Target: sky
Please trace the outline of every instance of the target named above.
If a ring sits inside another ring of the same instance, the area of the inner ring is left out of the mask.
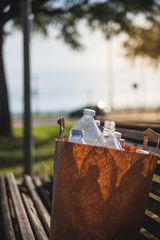
[[[48,112],[71,111],[79,107],[82,107],[88,104],[95,104],[100,100],[105,101],[106,105],[111,105],[115,109],[135,108],[139,107],[148,108],[152,107],[156,108],[160,107],[160,98],[159,94],[160,86],[160,68],[155,69],[153,66],[148,65],[143,61],[139,59],[134,62],[126,58],[124,49],[121,46],[124,36],[118,37],[109,42],[105,40],[100,31],[91,32],[83,24],[80,26],[81,40],[85,48],[81,51],[72,50],[69,46],[65,45],[62,40],[55,39],[56,32],[52,28],[48,38],[38,35],[31,36],[30,53],[31,76],[32,96],[32,112]],[[19,113],[23,113],[23,41],[21,32],[15,31],[6,38],[4,48],[5,69],[6,73],[9,97],[10,109],[12,114]],[[138,88],[134,90],[133,85],[134,83],[138,84]]]

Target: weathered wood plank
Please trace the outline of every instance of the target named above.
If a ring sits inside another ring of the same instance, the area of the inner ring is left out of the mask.
[[[35,239],[29,222],[25,209],[23,204],[19,190],[14,176],[12,173],[8,173],[10,174],[6,174],[7,182],[8,182],[9,190],[10,191],[13,203],[15,212],[17,219],[18,224],[22,239],[25,240],[33,240]]]
[[[48,180],[45,176],[42,176],[41,179],[42,182],[44,187],[49,193],[49,197],[52,202],[53,187],[53,182]]]
[[[1,191],[0,198],[0,204],[2,216],[3,223],[4,235],[4,239],[9,240],[14,240],[16,239],[13,226],[12,223],[11,215],[8,203],[7,191],[6,188],[5,178],[6,177],[2,176],[0,178],[0,193]]]
[[[147,209],[151,211],[153,213],[160,217],[160,201],[158,201],[158,200],[153,198],[153,196],[150,196],[149,199]]]
[[[137,236],[132,240],[149,240],[150,238],[146,236],[142,233],[139,233],[138,236]]]
[[[0,227],[1,225],[0,230],[0,239],[4,239],[5,238],[4,235],[4,229],[3,222],[2,213],[2,209],[0,205]],[[0,191],[0,199],[1,197],[1,189]]]
[[[36,189],[39,194],[41,198],[49,213],[51,214],[52,205],[51,201],[46,194],[44,189],[43,187],[42,180],[41,182],[40,178],[36,177],[33,177],[33,180],[36,187]]]
[[[39,217],[46,232],[47,236],[49,236],[50,220],[50,216],[48,212],[42,202],[36,190],[36,188],[30,176],[26,175],[24,177],[24,182],[26,186],[27,187],[33,201]]]
[[[22,197],[24,204],[25,207],[29,218],[31,223],[32,228],[35,236],[36,240],[48,240],[48,238],[39,219],[37,213],[37,212],[31,199],[31,198],[23,193],[22,192]]]
[[[152,218],[147,215],[145,215],[143,223],[143,227],[149,232],[159,239],[160,239],[160,222],[159,222]]]
[[[155,170],[155,174],[160,176],[160,164],[158,163]]]
[[[151,193],[152,193],[160,197],[160,183],[153,181],[152,180],[152,184]]]
[[[122,138],[133,141],[138,143],[142,143],[141,142],[143,143],[143,133],[142,131],[137,131],[130,129],[116,128],[117,131],[121,132],[122,136]]]
[[[125,122],[121,123],[122,122],[116,122],[117,129],[118,128],[123,128],[137,130],[144,131],[148,128],[150,128],[157,132],[158,133],[160,133],[160,125],[159,123],[155,123],[151,122],[153,123],[143,122],[132,122],[134,123],[129,122]]]

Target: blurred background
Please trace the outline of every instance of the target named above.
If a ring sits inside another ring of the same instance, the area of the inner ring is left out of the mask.
[[[82,41],[85,49],[78,51],[71,49],[60,40],[54,39],[54,30],[50,29],[49,37],[45,38],[36,34],[32,37],[30,46],[31,50],[31,67],[32,113],[36,114],[64,112],[67,113],[79,107],[91,104],[95,105],[99,100],[104,101],[106,105],[110,105],[114,110],[131,109],[160,109],[160,103],[159,91],[160,87],[160,70],[153,65],[149,65],[142,59],[135,59],[134,61],[125,57],[122,45],[123,37],[117,36],[110,41],[106,41],[99,30],[92,32],[88,31],[82,23],[80,27]],[[4,47],[5,67],[7,75],[10,109],[12,114],[23,114],[23,83],[22,79],[23,73],[23,58],[22,33],[16,31],[6,38]]]
[[[29,30],[29,71],[31,111],[33,126],[39,126],[48,127],[56,124],[57,118],[63,114],[66,118],[68,131],[75,121],[74,117],[80,118],[84,107],[92,107],[97,109],[102,116],[117,121],[153,121],[158,122],[160,118],[160,80],[159,58],[160,52],[160,35],[159,20],[160,5],[158,0],[136,1],[132,2],[128,0],[115,1],[93,0],[60,1],[54,0],[36,1],[8,1],[2,0],[0,7],[0,46],[0,65],[1,69],[0,80],[0,154],[1,166],[3,167],[8,153],[3,153],[8,143],[17,139],[20,149],[19,155],[15,157],[21,165],[23,157],[23,134],[24,126],[23,122],[24,116],[24,103],[25,99],[24,92],[24,26],[22,22],[23,17],[22,4],[26,2],[27,10],[27,18]],[[53,151],[43,156],[39,151],[39,156],[33,154],[36,161],[43,158],[53,160]],[[50,141],[54,139],[58,133],[58,127],[55,134],[50,136]],[[33,136],[35,131],[39,134],[41,130],[33,129]],[[12,146],[11,156],[13,156],[14,147]],[[36,137],[34,136],[34,143],[36,146]],[[47,130],[41,135],[46,134]],[[49,133],[54,130],[48,130]]]

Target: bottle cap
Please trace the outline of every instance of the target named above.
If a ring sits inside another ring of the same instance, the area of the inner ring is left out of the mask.
[[[120,132],[114,131],[116,138],[120,139],[122,134]]]
[[[84,131],[82,130],[76,129],[72,129],[72,135],[83,135],[84,133]]]
[[[95,116],[95,110],[89,109],[84,109],[83,113],[86,114],[90,115]]]
[[[107,120],[105,121],[104,122],[104,127],[111,129],[115,129],[115,123],[116,122]]]
[[[126,146],[125,145],[125,140],[121,138],[120,140],[119,138],[119,141],[122,147]]]

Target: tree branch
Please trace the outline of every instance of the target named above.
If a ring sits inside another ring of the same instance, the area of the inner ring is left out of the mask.
[[[75,11],[76,10],[85,5],[88,3],[88,0],[83,0],[82,2],[74,5],[70,7],[63,9],[65,8],[58,8],[52,9],[44,8],[44,5],[37,3],[39,5],[33,4],[32,7],[32,13],[36,14],[37,13],[41,13],[48,16],[56,15],[60,15]],[[45,0],[41,0],[41,2],[46,2]]]

